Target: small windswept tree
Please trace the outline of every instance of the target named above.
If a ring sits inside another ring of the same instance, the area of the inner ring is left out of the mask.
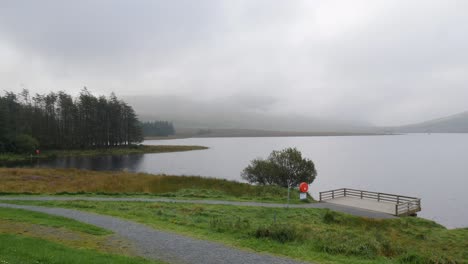
[[[275,184],[274,175],[274,167],[269,161],[260,159],[253,159],[250,164],[245,168],[242,173],[242,178],[246,180],[251,183],[254,183],[262,185],[270,185]]]
[[[310,160],[306,158],[303,158],[301,152],[295,148],[287,148],[280,151],[273,151],[266,160],[260,159],[254,159],[242,172],[241,177],[250,183],[253,183],[263,185],[277,185],[289,188],[294,187],[298,187],[301,182],[305,182],[310,184],[315,180],[317,173],[314,163]]]

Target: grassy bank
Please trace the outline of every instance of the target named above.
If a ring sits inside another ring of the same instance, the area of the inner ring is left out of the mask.
[[[0,164],[5,164],[19,162],[27,162],[33,159],[49,159],[59,157],[93,156],[114,155],[144,154],[147,153],[156,153],[175,152],[208,149],[202,146],[178,146],[176,145],[172,146],[168,145],[166,146],[162,145],[158,146],[142,145],[136,145],[134,146],[103,148],[97,149],[55,150],[45,150],[38,155],[30,155],[7,153],[0,154]]]
[[[39,225],[57,228],[64,228],[69,229],[73,231],[81,232],[93,235],[106,235],[111,234],[111,232],[101,228],[64,217],[54,216],[42,213],[18,209],[6,208],[0,208],[0,220],[7,221],[19,222]]]
[[[213,205],[200,205],[135,202],[89,202],[85,201],[49,202],[28,202],[16,202],[18,203],[71,208],[121,217],[144,223],[157,229],[163,229],[199,238],[217,241],[233,246],[295,258],[316,263],[450,263],[466,263],[468,259],[468,228],[449,230],[431,221],[412,217],[383,220],[372,220],[329,211],[325,209],[282,209]]]
[[[285,202],[287,197],[287,189],[274,186],[258,186],[226,180],[193,176],[178,176],[156,175],[140,173],[91,171],[72,169],[34,169],[12,168],[0,168],[0,193],[5,194],[76,194],[84,195],[88,194],[111,195],[148,195],[179,198],[214,199],[274,202]],[[297,190],[293,190],[291,196],[293,202],[299,202],[299,194]]]
[[[94,263],[154,263],[138,258],[132,257],[133,251],[129,248],[129,244],[121,238],[115,236],[109,231],[104,229],[67,218],[18,209],[4,208],[0,208],[0,263],[87,263],[92,259]]]
[[[113,254],[107,254],[98,252],[93,250],[83,249],[78,249],[69,247],[42,239],[29,237],[20,235],[6,234],[0,234],[0,263],[4,264],[15,263],[36,263],[59,264],[67,263],[72,264],[90,263],[92,259],[92,263],[101,264],[115,263],[116,264],[141,264],[160,263],[158,262],[152,262],[139,258],[135,258]]]

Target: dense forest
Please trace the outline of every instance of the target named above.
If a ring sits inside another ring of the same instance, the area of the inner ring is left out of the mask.
[[[108,97],[103,96],[95,97],[85,87],[76,99],[63,91],[56,93],[50,93],[45,95],[37,94],[32,97],[27,89],[18,94],[7,92],[0,98],[0,152],[31,152],[39,146],[44,149],[98,148],[129,145],[143,141],[142,130],[139,121],[132,107],[116,97],[113,93]]]
[[[172,123],[167,121],[155,121],[153,122],[145,122],[141,124],[143,130],[143,134],[145,137],[148,136],[164,136],[174,135],[175,131],[174,127]]]

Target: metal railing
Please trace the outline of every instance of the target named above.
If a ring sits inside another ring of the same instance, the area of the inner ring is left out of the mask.
[[[343,197],[353,197],[362,199],[366,199],[375,200],[378,202],[386,202],[395,203],[395,211],[394,215],[398,216],[409,215],[413,214],[421,210],[421,199],[419,198],[392,194],[377,192],[366,191],[347,188],[337,189],[328,191],[320,192],[319,197],[320,201],[321,201]]]

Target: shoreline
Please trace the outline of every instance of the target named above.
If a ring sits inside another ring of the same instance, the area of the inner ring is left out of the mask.
[[[189,199],[219,199],[235,201],[280,202],[286,202],[287,188],[275,186],[259,186],[241,182],[215,178],[195,176],[172,175],[117,171],[98,171],[73,169],[25,168],[0,168],[0,178],[3,182],[0,186],[0,196],[34,196],[47,195],[81,197],[97,196],[108,197],[132,197],[136,198],[149,197]],[[291,203],[305,203],[299,200],[299,190],[291,190],[292,195]],[[309,197],[307,202],[313,202],[313,198]],[[55,182],[51,186],[49,182]]]
[[[144,140],[171,140],[178,139],[201,138],[248,138],[277,137],[331,137],[362,136],[384,136],[403,135],[396,133],[330,133],[326,132],[308,133],[297,133],[281,132],[279,133],[274,132],[270,133],[261,134],[249,133],[227,134],[219,133],[215,133],[200,135],[180,135],[165,137],[154,137],[150,136],[148,137],[144,137]]]

